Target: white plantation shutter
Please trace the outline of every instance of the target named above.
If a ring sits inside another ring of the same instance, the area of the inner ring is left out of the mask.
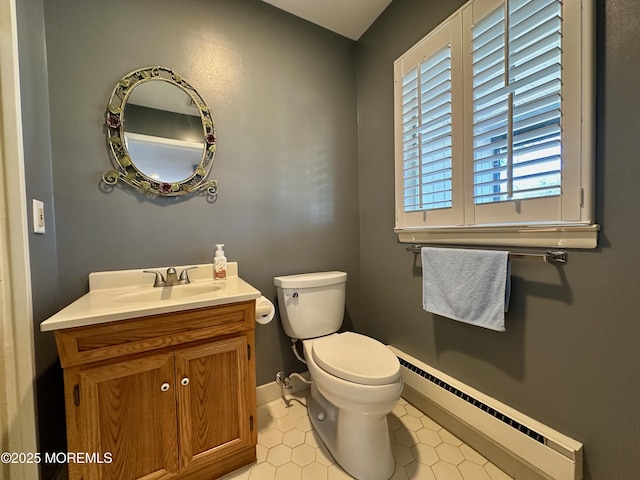
[[[452,144],[451,119],[451,46],[447,45],[439,51],[426,59],[402,77],[403,153],[404,211],[428,210],[451,207]]]
[[[472,30],[473,92],[473,168],[474,200],[475,204],[560,195],[561,189],[561,6],[560,0],[511,0],[477,23]]]
[[[445,224],[462,224],[462,175],[454,173],[460,169],[462,144],[462,92],[461,41],[459,34],[461,26],[461,14],[446,21],[397,61],[394,67],[395,72],[396,158],[396,177],[398,184],[396,191],[397,214],[399,223],[419,223],[433,226]]]
[[[394,62],[395,88],[396,228],[400,241],[465,244],[596,247],[598,226],[594,224],[594,93],[594,0],[471,0]]]

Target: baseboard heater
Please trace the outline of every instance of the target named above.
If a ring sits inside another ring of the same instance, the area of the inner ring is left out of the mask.
[[[400,360],[403,379],[405,384],[438,408],[454,418],[495,446],[512,456],[538,474],[538,478],[544,478],[552,480],[583,480],[582,461],[582,444],[464,384],[390,345],[390,347]]]

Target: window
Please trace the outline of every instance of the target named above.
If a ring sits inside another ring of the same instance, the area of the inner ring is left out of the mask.
[[[506,245],[596,247],[598,225],[594,225],[593,150],[593,65],[592,0],[471,0],[395,62],[396,184],[396,228],[400,241],[438,243],[460,243]]]

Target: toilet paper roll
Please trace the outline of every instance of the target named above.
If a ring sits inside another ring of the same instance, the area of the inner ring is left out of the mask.
[[[256,302],[256,322],[260,324],[266,324],[270,322],[274,317],[275,313],[275,307],[273,303],[265,297],[261,296]]]

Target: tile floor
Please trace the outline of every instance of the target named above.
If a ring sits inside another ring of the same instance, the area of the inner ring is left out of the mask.
[[[288,405],[280,399],[258,407],[258,429],[257,463],[238,470],[224,477],[223,480],[347,480],[352,478],[337,465],[312,428],[306,409],[306,390],[299,395],[287,395]],[[403,399],[401,399],[388,418],[396,466],[392,480],[509,480],[512,479],[490,462]]]

